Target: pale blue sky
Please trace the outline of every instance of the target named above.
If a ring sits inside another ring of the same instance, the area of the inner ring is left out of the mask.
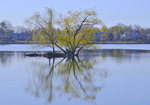
[[[30,16],[35,12],[43,12],[45,7],[53,8],[54,9],[59,13],[67,13],[68,10],[78,10],[79,8],[83,9],[92,8],[94,7],[98,14],[98,17],[108,26],[112,26],[117,24],[118,23],[122,23],[126,25],[136,25],[134,24],[140,25],[143,27],[150,27],[150,0],[0,0],[0,21],[4,20],[8,20],[11,21],[14,26],[16,26],[21,25],[21,26],[25,25],[24,23],[24,19],[29,17]]]

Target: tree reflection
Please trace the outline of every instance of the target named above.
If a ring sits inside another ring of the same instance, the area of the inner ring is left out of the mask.
[[[93,83],[97,81],[94,81],[94,76],[93,74],[94,72],[96,73],[96,69],[95,71],[94,70],[93,66],[97,63],[96,62],[95,60],[82,60],[74,58],[71,59],[67,59],[66,62],[62,63],[58,66],[58,70],[59,74],[62,79],[62,83],[61,88],[63,88],[64,92],[72,94],[71,95],[71,97],[81,98],[82,97],[86,99],[95,99],[95,93],[97,93],[97,91],[102,89],[103,85],[101,83],[100,86],[96,85]],[[106,71],[99,70],[101,71],[98,72],[102,73],[101,77],[106,77]]]
[[[43,66],[39,65],[37,66],[39,66],[38,70],[36,69],[32,80],[31,80],[26,88],[27,92],[28,91],[37,97],[44,96],[42,95],[46,96],[48,102],[51,102],[53,99],[53,97],[57,97],[58,94],[60,96],[65,95],[68,99],[77,98],[81,98],[87,100],[87,99],[94,100],[96,97],[96,93],[102,89],[103,87],[103,83],[101,83],[101,79],[107,77],[107,73],[106,70],[102,69],[96,69],[95,70],[94,65],[96,65],[97,61],[92,59],[82,59],[76,58],[58,59],[52,58],[52,62],[50,64],[50,69],[49,71],[43,68]]]
[[[12,61],[11,60],[14,55],[14,53],[6,52],[1,52],[0,50],[0,63],[3,65],[7,63],[8,61]]]

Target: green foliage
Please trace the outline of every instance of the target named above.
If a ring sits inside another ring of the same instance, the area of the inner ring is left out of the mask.
[[[75,52],[79,53],[79,51],[85,47],[88,47],[92,45],[93,43],[94,42],[90,40],[94,37],[95,32],[98,30],[96,27],[93,27],[102,23],[96,16],[96,11],[92,10],[91,10],[85,9],[87,10],[73,11],[68,11],[68,15],[66,16],[64,16],[60,15],[60,17],[57,22],[58,25],[61,30],[61,35],[58,36],[57,40],[59,45],[64,46],[67,50],[68,51],[74,54]]]
[[[36,43],[43,45],[47,44],[53,48],[56,46],[66,53],[70,53],[74,55],[76,51],[77,55],[81,49],[82,50],[85,47],[90,47],[93,43],[94,42],[90,40],[94,37],[95,32],[99,29],[93,26],[103,23],[97,17],[96,11],[88,9],[81,11],[83,10],[75,11],[68,11],[68,14],[64,16],[62,15],[60,15],[56,22],[54,17],[54,13],[52,9],[47,8],[46,11],[46,13],[43,17],[40,13],[36,13],[28,19],[26,21],[29,25],[30,27],[34,29],[33,34],[32,40]],[[55,24],[57,21],[57,25],[58,29],[55,28]],[[65,49],[65,50],[62,48],[63,46]]]
[[[104,26],[102,26],[101,31],[102,33],[107,32],[107,28],[104,24]]]
[[[31,27],[29,28],[33,28],[33,32],[32,41],[33,39],[34,43],[38,43],[42,45],[48,45],[53,48],[53,51],[55,51],[54,46],[55,46],[56,36],[56,29],[54,27],[55,18],[53,17],[55,17],[54,10],[47,8],[46,9],[46,13],[43,15],[39,13],[35,13],[34,15],[27,19],[26,18],[26,23]]]
[[[104,26],[106,25],[102,26],[101,30],[102,34],[100,37],[104,39],[102,40],[105,41],[107,40],[107,30],[108,30],[106,26]]]

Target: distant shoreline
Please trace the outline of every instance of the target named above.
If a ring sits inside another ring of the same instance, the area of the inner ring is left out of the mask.
[[[94,43],[97,44],[150,44],[150,43]]]
[[[93,43],[96,44],[150,44],[150,42],[148,43]],[[5,44],[34,44],[32,43],[0,43],[0,45]]]
[[[93,44],[150,44],[150,41],[146,41],[144,42],[145,41],[138,42],[140,41],[109,41],[111,42],[107,41],[102,41],[104,42],[96,42]],[[17,41],[13,42],[0,42],[0,44],[34,44],[34,42],[30,41],[31,42],[21,41]]]

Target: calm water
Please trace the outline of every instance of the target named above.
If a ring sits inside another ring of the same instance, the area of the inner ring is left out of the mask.
[[[140,105],[150,105],[150,50],[132,50],[114,49],[112,50],[108,49],[103,50],[97,50],[96,52],[90,51],[85,52],[80,54],[80,58],[70,59],[56,58],[58,59],[49,59],[41,57],[24,57],[23,52],[5,51],[0,51],[0,105],[78,105]]]

